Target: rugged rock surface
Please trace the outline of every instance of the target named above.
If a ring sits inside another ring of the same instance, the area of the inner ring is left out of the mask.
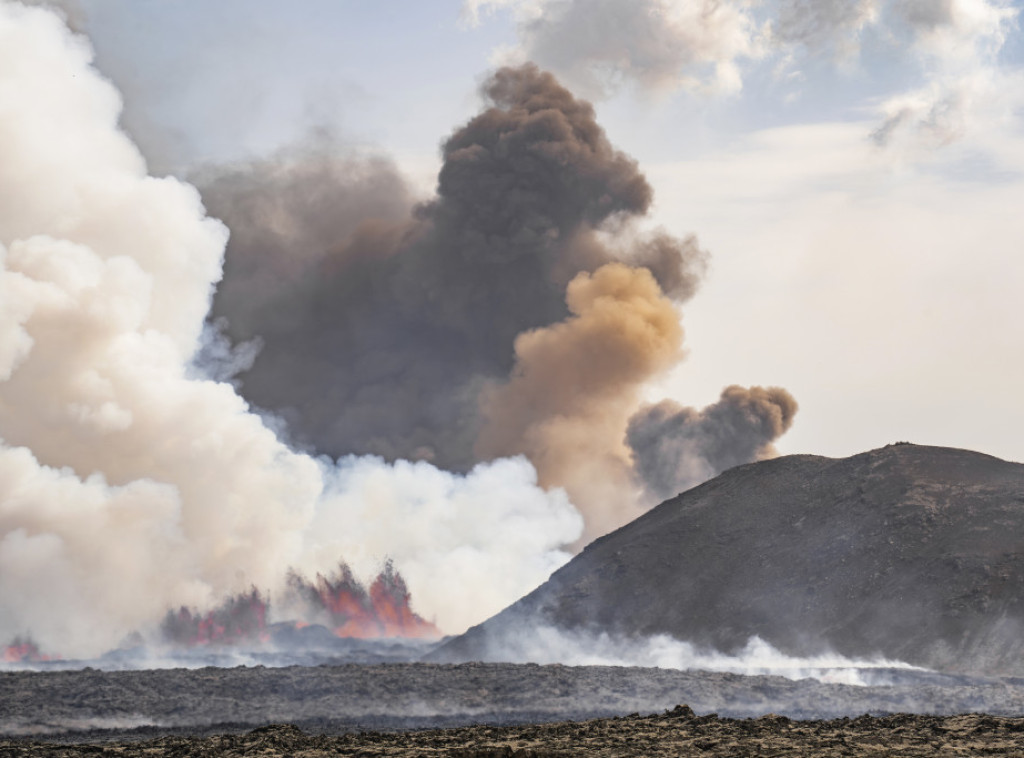
[[[713,715],[698,718],[687,706],[679,706],[663,715],[497,728],[484,726],[400,733],[365,732],[334,736],[311,736],[290,725],[264,727],[245,734],[204,738],[170,737],[132,744],[66,745],[0,742],[0,754],[29,758],[64,757],[104,754],[123,756],[229,756],[278,755],[329,756],[408,756],[443,755],[467,758],[542,758],[550,756],[641,756],[840,755],[850,756],[1020,755],[1024,720],[968,715],[947,718],[903,715],[803,722],[772,715],[752,720],[721,719]]]
[[[436,657],[442,660],[503,660],[508,645],[540,626],[602,631],[629,637],[662,633],[723,651],[735,651],[756,634],[789,655],[806,656],[829,650],[851,657],[883,656],[938,670],[1024,675],[1024,466],[965,450],[898,444],[845,459],[797,455],[737,467],[656,507],[642,517],[595,542],[530,595],[443,647]]]
[[[767,676],[617,667],[583,667],[472,663],[459,665],[415,664],[356,665],[274,668],[248,667],[105,672],[97,670],[0,673],[0,737],[70,742],[150,739],[159,736],[205,736],[239,732],[275,723],[292,723],[311,733],[337,734],[358,731],[537,723],[658,712],[686,702],[699,714],[717,713],[731,717],[759,717],[769,712],[806,720],[911,711],[939,715],[979,712],[1011,717],[1024,716],[1024,680],[975,678],[908,671],[873,671],[871,686],[853,686]]]

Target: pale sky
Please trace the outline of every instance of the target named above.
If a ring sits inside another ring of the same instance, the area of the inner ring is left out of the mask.
[[[441,141],[480,107],[476,88],[495,64],[533,58],[594,104],[613,144],[637,159],[655,190],[654,222],[677,234],[695,233],[712,256],[709,278],[683,312],[689,357],[650,393],[698,406],[714,401],[726,384],[782,385],[802,406],[791,431],[777,444],[781,453],[851,454],[899,440],[967,448],[1024,461],[1024,112],[1024,45],[1017,22],[1022,3],[993,0],[773,0],[754,7],[738,0],[719,4],[717,15],[701,16],[702,0],[494,0],[464,4],[459,0],[81,0],[79,23],[97,48],[97,64],[124,93],[125,122],[156,170],[186,173],[201,163],[268,154],[316,129],[328,129],[343,148],[389,155],[425,195],[430,193]]]

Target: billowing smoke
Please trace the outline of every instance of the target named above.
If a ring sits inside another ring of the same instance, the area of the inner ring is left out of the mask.
[[[652,192],[634,161],[612,147],[589,106],[532,65],[498,70],[483,86],[487,107],[445,141],[436,197],[418,204],[388,161],[371,156],[339,158],[327,140],[268,160],[201,173],[203,196],[187,183],[147,176],[144,159],[117,126],[121,99],[92,68],[89,44],[44,9],[0,0],[0,607],[0,640],[30,634],[42,651],[91,656],[134,630],[155,629],[168,610],[183,608],[187,639],[236,597],[272,613],[290,575],[324,576],[343,559],[362,582],[391,557],[405,580],[383,583],[381,607],[452,633],[488,617],[547,578],[584,534],[591,538],[633,517],[645,505],[625,435],[644,385],[683,357],[678,305],[695,293],[707,259],[697,242],[641,226]],[[734,441],[732,450],[766,455],[772,437],[757,445]],[[203,201],[228,225],[207,217]],[[284,438],[316,453],[296,452]]]
[[[520,335],[515,343],[517,362],[510,382],[485,394],[484,407],[487,421],[477,445],[483,455],[525,454],[536,464],[542,483],[563,485],[587,515],[587,538],[593,538],[625,523],[641,513],[634,490],[628,451],[624,443],[624,427],[638,404],[640,388],[649,380],[681,359],[682,332],[678,312],[647,269],[609,263],[591,275],[581,274],[568,285],[567,302],[572,315],[563,322]]]
[[[655,503],[684,491],[736,465],[774,456],[773,442],[790,428],[797,409],[797,402],[785,389],[730,386],[723,391],[719,401],[700,410],[684,407],[669,399],[641,410],[629,420],[627,437],[638,476]]]
[[[678,240],[663,232],[646,233],[634,228],[651,203],[651,189],[633,161],[612,147],[587,103],[575,98],[548,74],[529,66],[498,71],[483,88],[490,106],[446,140],[436,197],[399,221],[409,197],[387,164],[332,160],[318,150],[230,169],[203,181],[204,199],[234,232],[228,247],[225,279],[214,302],[214,316],[226,319],[228,334],[236,341],[260,340],[263,346],[254,366],[240,377],[245,398],[284,417],[299,440],[335,456],[352,452],[429,460],[448,469],[464,470],[496,453],[494,444],[479,446],[481,390],[506,380],[517,359],[513,346],[518,334],[562,321],[570,315],[564,296],[568,282],[617,260],[652,271],[651,290],[682,300],[694,294],[706,257],[693,238]],[[548,390],[562,402],[569,395],[553,385]]]
[[[116,127],[120,103],[116,91],[90,67],[91,50],[51,12],[10,2],[0,3],[0,640],[30,633],[41,649],[74,656],[101,653],[130,631],[157,624],[169,607],[212,608],[224,598],[255,586],[276,595],[291,567],[309,577],[346,559],[360,576],[371,576],[389,554],[404,573],[418,614],[454,632],[493,613],[540,582],[569,556],[560,547],[578,538],[582,522],[563,492],[538,488],[533,468],[523,459],[505,459],[476,467],[464,478],[430,466],[351,457],[335,463],[291,451],[227,384],[193,378],[189,360],[200,345],[213,289],[220,276],[227,229],[205,216],[198,192],[177,180],[148,178],[140,153]]]
[[[50,9],[58,13],[69,27],[74,30],[79,31],[83,30],[86,14],[80,0],[19,0],[23,5],[32,6],[38,6]]]
[[[201,171],[194,179],[201,185],[209,214],[230,222],[231,237],[224,267],[224,280],[219,284],[213,312],[214,318],[228,317],[230,332],[240,342],[259,336],[270,340],[278,333],[300,334],[314,316],[306,306],[307,290],[324,286],[319,280],[325,268],[334,270],[332,283],[338,285],[342,268],[351,274],[361,258],[386,257],[399,241],[414,202],[399,172],[384,158],[377,156],[342,156],[328,135],[314,135],[308,143],[284,152],[274,158],[247,165]],[[388,241],[389,232],[400,236]]]

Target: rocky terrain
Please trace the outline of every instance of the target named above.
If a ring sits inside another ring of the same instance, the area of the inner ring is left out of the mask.
[[[937,670],[989,674],[1024,675],[1024,466],[965,450],[898,444],[845,459],[798,455],[737,467],[660,505],[628,525],[594,542],[529,596],[440,649],[437,660],[516,660],[535,629],[548,627],[616,634],[628,640],[661,633],[722,651],[737,651],[755,634],[788,655],[809,656],[828,650],[853,658],[881,656]]]
[[[906,712],[941,715],[981,712],[1002,716],[1024,716],[1024,680],[955,676],[904,670],[872,670],[870,686],[854,686],[767,676],[745,676],[729,673],[593,666],[582,667],[476,663],[456,665],[413,663],[408,664],[180,669],[106,672],[97,670],[0,673],[0,738],[56,741],[137,740],[164,735],[197,736],[238,732],[273,724],[292,723],[311,733],[339,734],[367,730],[399,730],[483,725],[500,726],[663,712],[685,702],[701,715],[712,713],[734,718],[760,717],[770,712],[796,719],[825,719]]]
[[[292,725],[269,726],[241,734],[228,734],[205,738],[167,737],[135,743],[66,745],[24,742],[0,742],[0,754],[25,757],[98,755],[125,756],[247,756],[258,755],[347,756],[410,756],[441,755],[474,758],[569,756],[669,756],[838,755],[853,756],[1020,755],[1024,737],[1024,720],[977,715],[938,717],[904,715],[801,722],[774,715],[748,720],[723,719],[713,715],[698,717],[687,706],[679,706],[661,715],[507,727],[482,726],[408,732],[358,732],[338,736],[310,735]]]

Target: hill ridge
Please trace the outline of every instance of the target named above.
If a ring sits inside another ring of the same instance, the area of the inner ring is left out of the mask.
[[[798,454],[739,466],[660,504],[626,526],[594,541],[536,590],[443,647],[435,656],[445,660],[501,659],[502,635],[549,624],[567,630],[597,630],[627,637],[663,634],[725,652],[736,651],[755,634],[785,653],[799,657],[833,651],[850,657],[882,656],[936,669],[977,673],[1024,673],[1024,465],[968,450],[901,443],[842,458]]]

